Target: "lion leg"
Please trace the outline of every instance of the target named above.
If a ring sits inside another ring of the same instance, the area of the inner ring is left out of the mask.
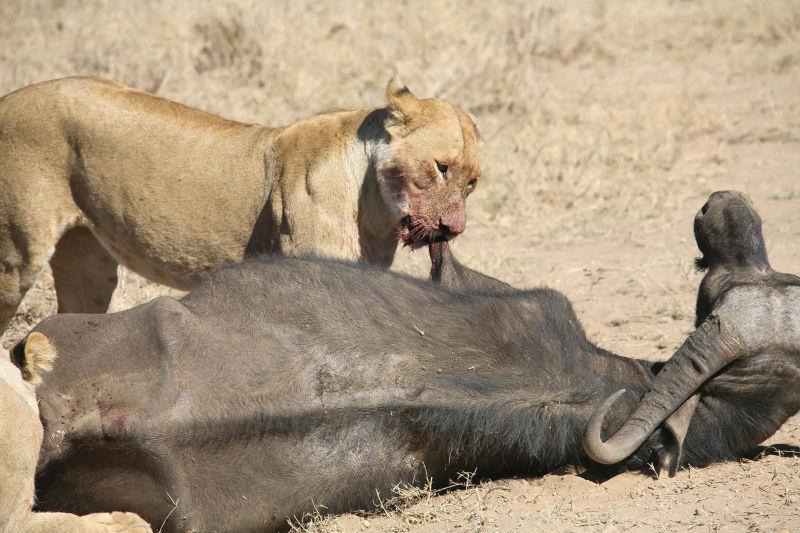
[[[10,322],[25,295],[43,270],[52,251],[55,239],[50,235],[43,236],[35,235],[26,235],[26,227],[8,225],[0,226],[0,335],[7,329]]]
[[[87,227],[78,226],[66,231],[59,241],[50,262],[52,268],[58,304],[58,312],[103,313],[107,311],[113,292],[117,285],[117,262],[102,246]]]

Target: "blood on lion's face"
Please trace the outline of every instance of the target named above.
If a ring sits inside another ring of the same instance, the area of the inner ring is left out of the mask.
[[[390,82],[387,91],[389,113],[385,126],[389,139],[379,147],[376,163],[377,176],[383,198],[397,220],[397,238],[403,245],[416,248],[438,241],[451,239],[466,230],[466,198],[476,187],[480,174],[477,151],[480,138],[477,128],[469,116],[446,101],[437,99],[418,99],[406,88]]]

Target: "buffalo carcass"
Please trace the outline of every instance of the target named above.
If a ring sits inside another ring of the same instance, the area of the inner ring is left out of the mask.
[[[456,263],[444,243],[433,245],[434,277],[447,287],[366,266],[304,258],[265,258],[222,270],[181,300],[162,298],[114,315],[58,315],[35,327],[55,345],[61,357],[38,391],[45,434],[37,481],[41,508],[81,513],[111,510],[134,511],[165,531],[240,531],[281,529],[289,518],[317,509],[332,513],[368,508],[398,483],[443,485],[460,471],[477,471],[477,477],[541,473],[563,464],[615,463],[637,468],[651,461],[673,470],[680,464],[701,463],[738,456],[770,435],[800,407],[799,278],[772,273],[763,251],[758,217],[740,194],[714,194],[698,216],[696,231],[711,276],[727,275],[723,290],[707,290],[700,325],[666,365],[613,355],[588,341],[566,297],[550,289],[517,290]]]

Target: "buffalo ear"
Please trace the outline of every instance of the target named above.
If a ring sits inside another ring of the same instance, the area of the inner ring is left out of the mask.
[[[695,258],[694,265],[697,272],[703,272],[709,269],[709,264],[705,256]]]
[[[669,440],[664,448],[659,452],[658,461],[659,471],[667,471],[669,477],[673,477],[676,473],[680,465],[683,453],[683,444],[693,415],[697,406],[699,398],[699,394],[695,394],[682,404],[664,423],[664,427],[668,430]]]
[[[420,100],[404,85],[399,83],[394,76],[388,83],[386,89],[386,98],[390,113],[385,127],[392,137],[401,137],[406,134],[408,125],[412,121],[414,117],[420,113]]]

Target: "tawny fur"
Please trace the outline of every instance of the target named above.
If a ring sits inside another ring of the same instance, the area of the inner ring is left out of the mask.
[[[274,129],[234,122],[112,82],[95,78],[69,78],[32,85],[0,98],[0,332],[4,329],[29,287],[48,261],[53,269],[59,312],[105,312],[115,285],[118,262],[151,280],[185,290],[194,287],[207,272],[250,255],[265,253],[311,254],[364,261],[385,266],[391,265],[399,241],[414,248],[436,238],[451,238],[464,230],[466,196],[474,189],[479,173],[476,151],[479,136],[470,118],[445,100],[416,98],[407,88],[390,82],[385,106],[319,114],[290,125]]]

